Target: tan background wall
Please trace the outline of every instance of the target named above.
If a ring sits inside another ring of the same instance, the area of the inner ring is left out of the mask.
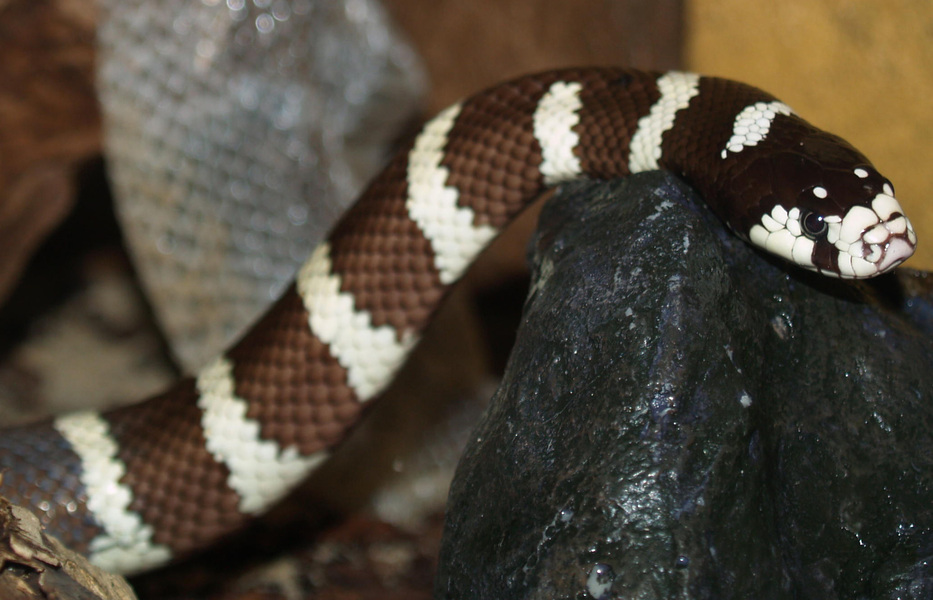
[[[933,188],[933,2],[927,0],[687,0],[685,20],[686,29],[685,68],[745,80],[778,96],[811,122],[846,138],[866,154],[894,184],[899,200],[912,219],[921,242],[916,255],[907,265],[933,271],[933,203],[930,196]]]

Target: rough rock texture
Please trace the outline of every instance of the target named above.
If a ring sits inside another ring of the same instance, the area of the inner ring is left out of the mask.
[[[575,186],[545,208],[534,248],[536,271],[519,334],[505,378],[461,462],[451,492],[435,597],[440,598],[663,599],[798,598],[830,599],[931,598],[933,594],[933,362],[930,285],[919,275],[855,284],[821,279],[771,262],[733,237],[674,178],[654,172],[619,183]]]

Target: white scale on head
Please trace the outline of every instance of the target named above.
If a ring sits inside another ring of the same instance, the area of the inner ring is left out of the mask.
[[[766,138],[770,130],[772,123],[778,114],[788,116],[795,112],[787,105],[778,101],[771,102],[758,102],[745,108],[736,116],[733,126],[733,134],[720,154],[723,159],[727,158],[729,152],[738,153],[747,147],[755,146]]]

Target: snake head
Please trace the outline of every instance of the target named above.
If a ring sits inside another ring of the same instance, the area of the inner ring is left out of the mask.
[[[889,271],[913,254],[917,240],[912,226],[895,197],[893,186],[856,150],[839,138],[821,132],[805,138],[791,150],[772,155],[769,172],[783,174],[771,179],[771,193],[763,196],[759,207],[760,221],[751,226],[748,235],[753,244],[805,268],[840,278],[870,278]]]

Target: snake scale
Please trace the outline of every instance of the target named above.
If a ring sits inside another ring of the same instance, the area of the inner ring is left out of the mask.
[[[135,572],[158,566],[207,545],[268,508],[321,463],[393,377],[443,297],[485,245],[546,188],[575,178],[611,178],[665,168],[688,180],[735,235],[798,266],[837,278],[867,278],[886,272],[911,255],[917,239],[888,182],[863,155],[842,139],[813,127],[769,94],[741,83],[682,72],[657,73],[613,68],[580,68],[529,75],[490,88],[439,113],[380,173],[299,271],[293,284],[238,343],[191,378],[140,404],[105,413],[81,412],[0,433],[0,469],[4,474],[2,494],[38,512],[51,532],[101,566],[120,572]]]

